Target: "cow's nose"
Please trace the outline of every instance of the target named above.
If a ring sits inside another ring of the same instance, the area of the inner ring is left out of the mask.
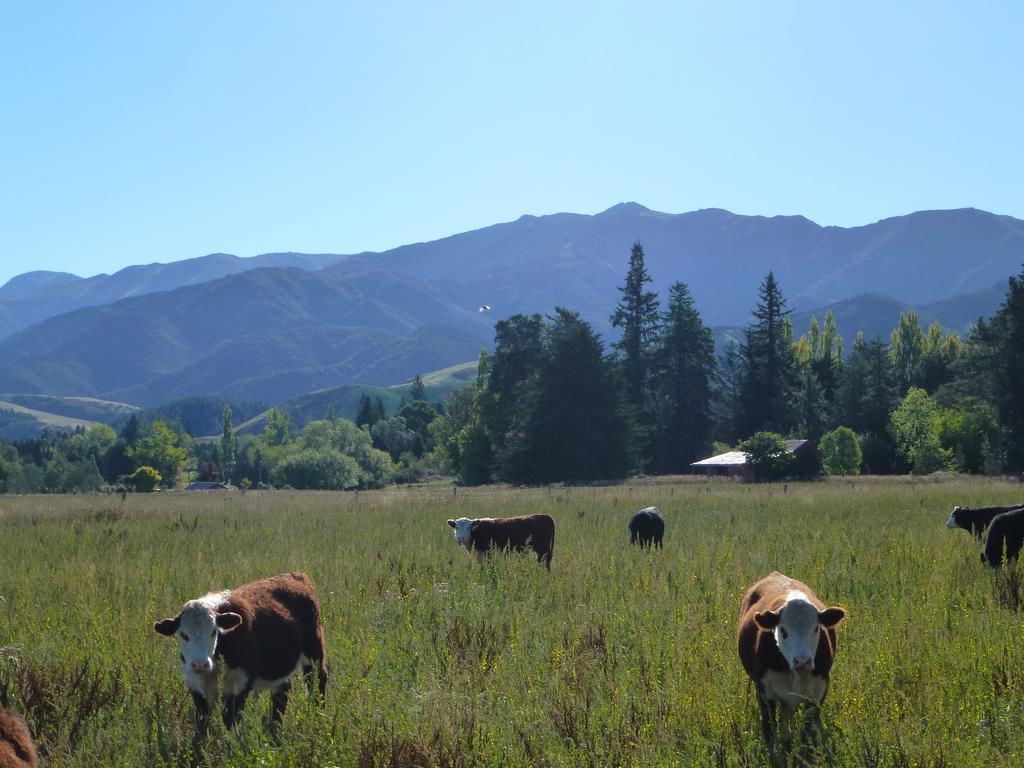
[[[796,669],[804,669],[811,670],[813,665],[811,656],[799,656],[794,659],[794,664]]]
[[[207,672],[212,668],[212,662],[208,659],[204,660],[192,661],[191,666],[193,671],[198,673]]]

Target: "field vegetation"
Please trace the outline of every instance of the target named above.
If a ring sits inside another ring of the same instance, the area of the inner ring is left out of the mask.
[[[1024,760],[1024,659],[1020,579],[1013,568],[996,577],[979,563],[979,547],[967,533],[944,528],[951,506],[1019,502],[1024,485],[992,479],[854,478],[813,483],[748,485],[692,479],[594,488],[416,488],[354,493],[266,492],[113,496],[6,496],[0,500],[0,699],[27,716],[46,761],[52,768],[98,766],[765,766],[753,693],[736,656],[734,637],[739,601],[750,582],[776,568],[809,583],[826,602],[845,605],[850,617],[839,629],[839,652],[823,714],[824,734],[795,757],[794,764],[841,766],[1020,766]],[[298,682],[280,736],[274,740],[261,727],[270,707],[266,693],[249,700],[240,729],[229,735],[217,721],[204,745],[193,743],[193,706],[182,682],[175,644],[153,632],[153,621],[176,613],[186,598],[287,570],[306,570],[320,589],[332,674],[325,708],[319,709]],[[494,557],[484,567],[456,544],[444,520],[451,517],[499,516],[548,512],[558,524],[550,574],[526,556]],[[633,510],[655,503],[668,520],[664,551],[642,551],[628,545],[627,521]]]

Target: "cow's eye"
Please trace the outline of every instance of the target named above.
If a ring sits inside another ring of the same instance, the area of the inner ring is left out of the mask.
[[[217,633],[217,631],[215,628],[211,634],[211,637],[215,637]]]
[[[181,634],[182,639],[187,642],[189,641],[189,639],[188,635],[183,632]]]
[[[785,628],[781,628],[781,632],[783,639],[787,639],[788,637],[788,632]]]

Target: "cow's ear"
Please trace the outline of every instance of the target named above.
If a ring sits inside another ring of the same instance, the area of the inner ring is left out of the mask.
[[[160,634],[166,636],[173,636],[176,632],[180,623],[180,613],[179,616],[164,619],[155,623],[154,626],[155,631]]]
[[[216,614],[215,620],[218,627],[222,632],[227,633],[232,631],[239,627],[243,621],[242,617],[238,613],[230,612],[225,612]]]
[[[754,618],[755,624],[762,629],[767,630],[772,630],[776,628],[780,619],[780,612],[774,611],[764,611],[755,613]]]
[[[834,627],[844,620],[847,614],[845,609],[839,606],[834,606],[819,612],[818,616],[819,622],[823,627],[830,628]]]
[[[456,521],[453,519],[449,519],[448,518],[447,523],[450,527],[455,528],[456,526]]]

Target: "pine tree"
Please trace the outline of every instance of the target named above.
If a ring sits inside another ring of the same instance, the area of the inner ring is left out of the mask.
[[[381,396],[377,395],[374,400],[371,413],[372,417],[372,425],[385,418],[385,408]]]
[[[972,338],[973,344],[979,348],[974,354],[976,361],[982,363],[980,373],[988,382],[978,382],[976,389],[979,393],[988,391],[998,413],[1005,453],[1006,469],[1016,471],[1024,470],[1024,269],[1020,275],[1009,279],[1009,286],[1005,301],[990,321],[979,320]]]
[[[622,329],[622,337],[613,345],[622,355],[622,364],[628,400],[639,415],[646,412],[646,391],[652,345],[659,328],[658,295],[644,287],[653,281],[646,270],[644,252],[640,243],[636,241],[632,247],[625,284],[619,290],[622,296],[610,320],[613,327]]]
[[[537,374],[524,398],[522,426],[511,437],[507,448],[499,458],[499,471],[505,479],[520,483],[573,482],[625,476],[635,462],[633,434],[611,369],[604,356],[603,346],[590,325],[568,310],[558,308],[546,330],[544,352]]]
[[[372,403],[370,399],[365,393],[361,393],[358,400],[355,418],[355,424],[360,427],[371,427],[375,422]]]
[[[426,401],[425,385],[420,374],[417,374],[412,381],[410,389],[410,400],[413,401],[421,400]]]
[[[787,435],[794,425],[791,405],[794,388],[796,368],[792,345],[792,329],[787,317],[790,312],[773,273],[769,272],[759,290],[759,302],[753,313],[755,322],[746,330],[746,341],[741,349],[744,360],[745,373],[743,385],[742,418],[742,433],[749,435],[759,431],[768,430]]]
[[[717,439],[731,445],[736,445],[740,437],[741,424],[743,413],[742,403],[745,374],[743,357],[739,345],[730,340],[725,346],[724,352],[717,365],[715,380],[716,431]]]
[[[714,342],[711,329],[704,325],[686,283],[678,282],[670,287],[668,307],[663,319],[663,333],[653,355],[653,401],[652,470],[656,472],[684,472],[689,470],[690,463],[704,455],[711,444],[712,415],[711,410],[712,383],[715,371]]]
[[[231,475],[231,470],[236,460],[237,446],[237,440],[233,432],[232,419],[232,410],[230,404],[224,403],[222,418],[222,433],[220,443],[220,449],[222,470],[221,475],[223,480],[228,480]]]

